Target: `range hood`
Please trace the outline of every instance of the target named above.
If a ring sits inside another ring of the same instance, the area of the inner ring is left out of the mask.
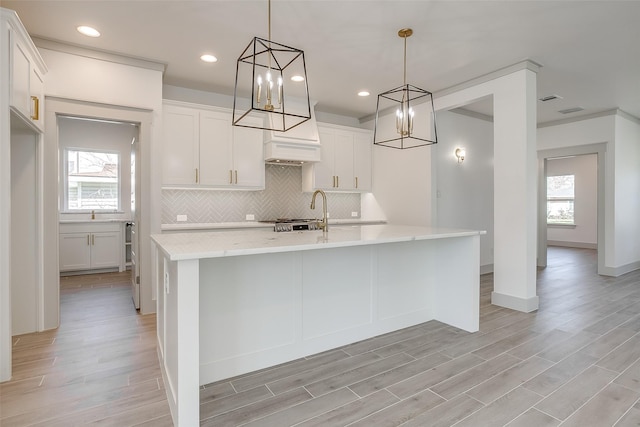
[[[311,119],[293,128],[286,132],[270,131],[264,131],[264,144],[265,162],[270,163],[290,165],[299,165],[303,163],[313,162],[317,162],[321,160],[321,149],[315,116],[312,111]]]

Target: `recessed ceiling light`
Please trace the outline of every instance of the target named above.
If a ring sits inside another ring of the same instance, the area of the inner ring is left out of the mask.
[[[357,95],[361,97],[365,97],[370,95],[371,94],[367,91],[359,91]]]
[[[94,28],[87,26],[79,26],[78,28],[77,26],[77,31],[84,35],[91,37],[98,37],[100,36],[100,32]]]
[[[291,80],[295,82],[300,82],[304,81],[304,77],[300,75],[295,75],[291,77]]]
[[[203,54],[200,58],[202,61],[210,63],[213,63],[218,61],[218,59],[214,56],[210,54]]]

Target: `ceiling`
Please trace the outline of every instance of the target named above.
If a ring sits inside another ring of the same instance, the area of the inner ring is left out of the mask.
[[[640,24],[640,1],[524,1],[338,0],[272,0],[272,40],[305,50],[310,96],[317,101],[316,110],[361,118],[375,113],[377,94],[402,85],[403,40],[396,35],[399,29],[409,27],[415,31],[408,40],[407,83],[436,93],[527,59],[542,65],[537,82],[538,97],[557,93],[562,99],[538,103],[538,123],[587,115],[618,108],[640,118]],[[33,36],[159,62],[166,64],[164,84],[233,95],[236,60],[254,36],[267,38],[267,0],[145,1],[111,1],[2,0],[1,6],[16,10],[28,31]],[[78,25],[91,25],[102,33],[101,38],[88,38],[75,31]],[[204,53],[214,54],[220,60],[212,65],[198,59]],[[474,106],[476,111],[491,115],[491,102]],[[564,115],[557,111],[580,106],[584,111]],[[371,97],[357,97],[359,90],[369,90]]]

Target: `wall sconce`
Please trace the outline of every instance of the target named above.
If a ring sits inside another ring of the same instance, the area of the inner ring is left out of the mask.
[[[455,153],[456,158],[458,163],[462,163],[464,161],[466,153],[464,148],[456,148]]]

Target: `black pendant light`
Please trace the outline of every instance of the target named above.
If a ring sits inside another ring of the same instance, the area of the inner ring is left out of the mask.
[[[432,93],[406,83],[407,40],[413,33],[412,29],[406,28],[398,31],[398,36],[404,39],[404,64],[403,85],[382,93],[378,95],[374,135],[374,144],[399,149],[404,149],[436,144],[437,138],[434,103]]]
[[[233,125],[238,126],[285,132],[297,126],[311,118],[311,111],[304,54],[302,50],[271,41],[271,0],[268,0],[268,40],[255,36],[237,60],[233,113]]]

